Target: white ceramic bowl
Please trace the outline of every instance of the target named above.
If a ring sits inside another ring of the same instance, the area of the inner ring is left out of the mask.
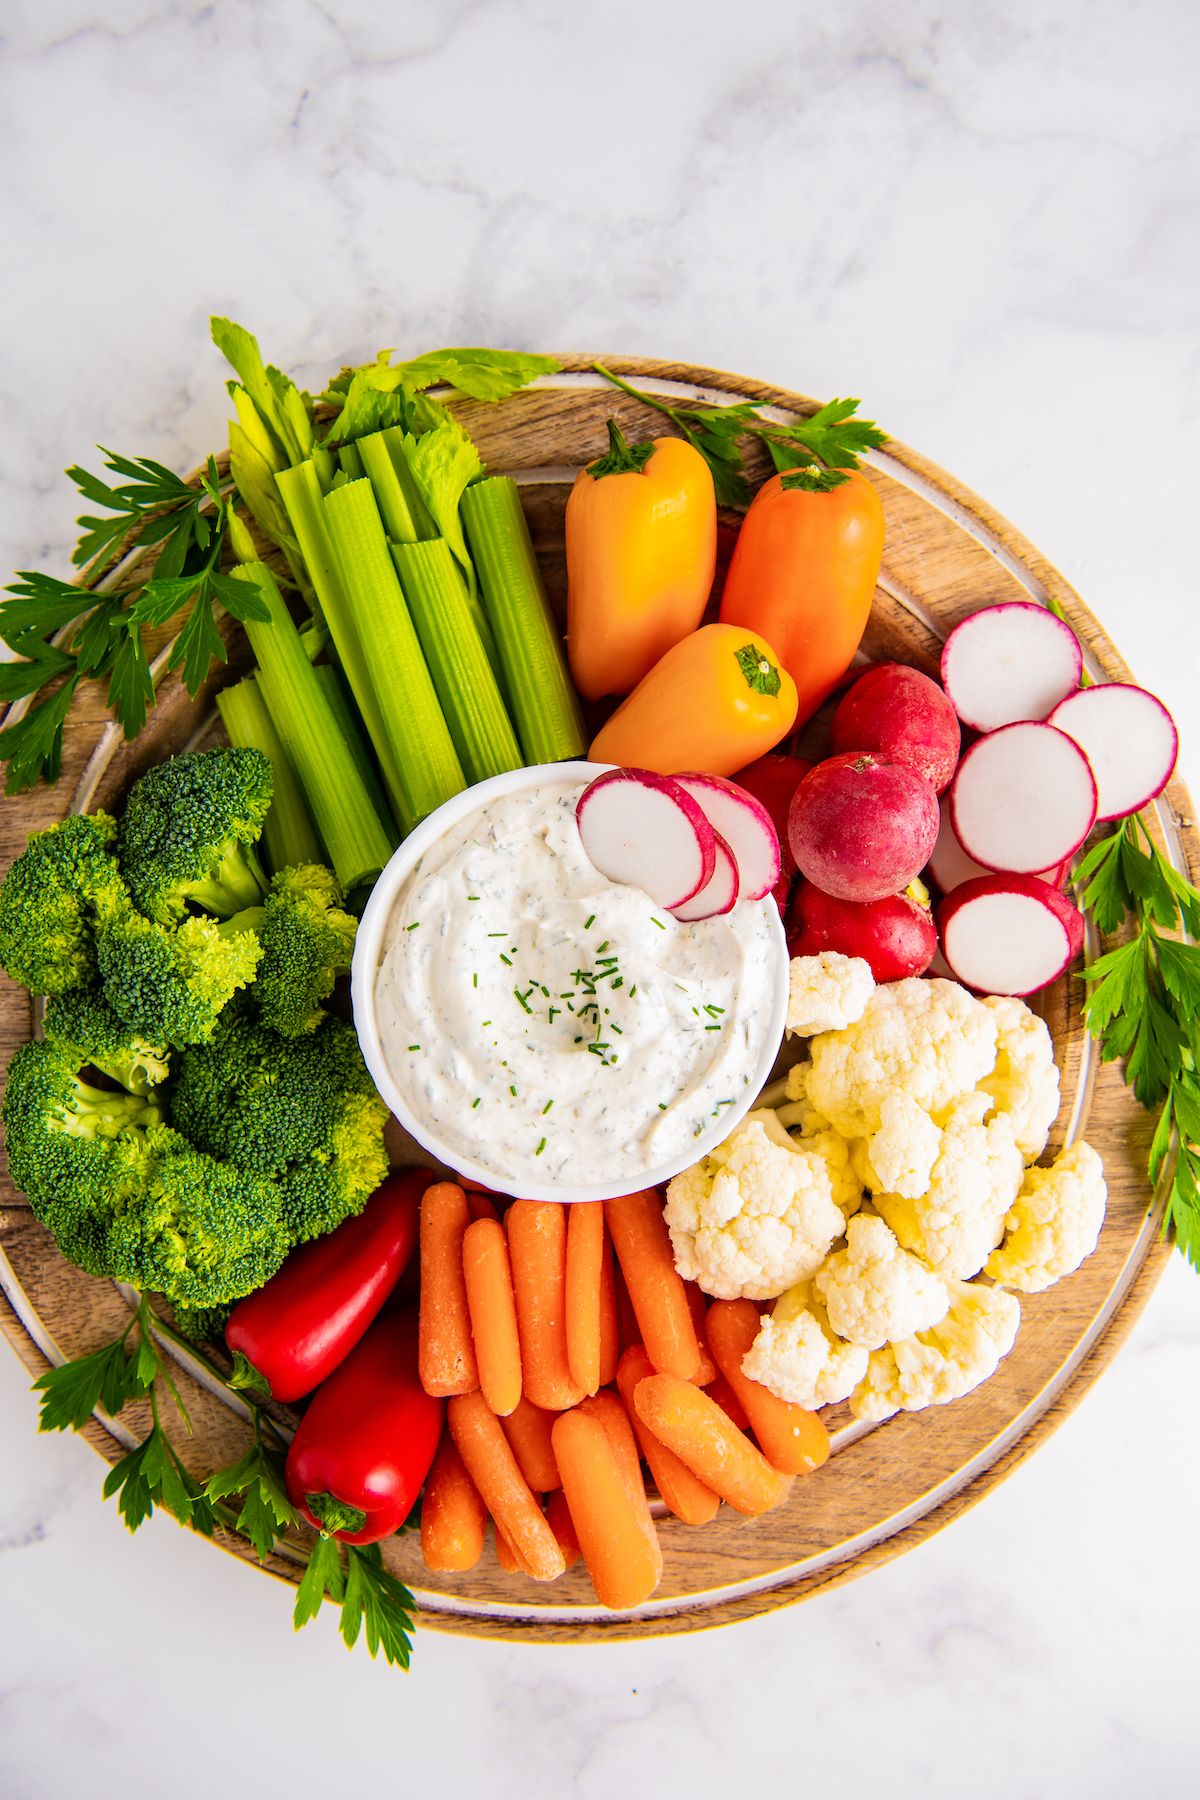
[[[411,1114],[388,1069],[376,1020],[374,993],[388,923],[396,896],[419,858],[448,830],[491,801],[543,782],[590,782],[609,765],[585,762],[562,762],[510,771],[470,787],[444,804],[413,830],[380,874],[359,924],[352,967],[352,992],[355,1024],[365,1061],[381,1096],[409,1135],[441,1163],[489,1189],[538,1200],[595,1201],[658,1186],[691,1165],[726,1138],[751,1107],[769,1077],[782,1040],[789,997],[789,963],[783,924],[771,896],[759,904],[766,908],[778,959],[778,973],[769,1029],[745,1095],[675,1160],[633,1171],[628,1179],[581,1186],[552,1181],[540,1184],[514,1180],[468,1159],[442,1142]]]

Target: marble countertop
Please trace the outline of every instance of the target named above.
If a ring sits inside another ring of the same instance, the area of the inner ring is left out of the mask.
[[[309,382],[393,344],[409,355],[450,342],[679,357],[827,397],[851,393],[897,437],[952,471],[1020,527],[1078,589],[1137,673],[1179,719],[1184,777],[1200,784],[1196,559],[1200,12],[1183,0],[848,1],[836,9],[762,1],[414,0],[387,10],[356,0],[10,0],[3,35],[0,519],[4,566],[65,572],[76,495],[58,472],[100,443],[184,468],[225,436],[224,369],[206,334],[209,313],[229,313],[258,333],[269,355]],[[745,1626],[630,1646],[527,1648],[422,1634],[407,1677],[340,1645],[333,1612],[293,1639],[289,1593],[156,1517],[132,1540],[100,1493],[103,1466],[81,1441],[35,1436],[36,1408],[16,1360],[0,1353],[0,1786],[6,1800],[163,1793],[198,1800],[220,1787],[314,1795],[425,1784],[451,1795],[704,1796],[747,1781],[802,1781],[806,1791],[908,1796],[1187,1796],[1196,1791],[1192,1713],[1200,1589],[1189,1524],[1200,1485],[1200,1285],[1176,1257],[1118,1359],[1058,1433],[980,1506],[920,1548],[863,1580]]]

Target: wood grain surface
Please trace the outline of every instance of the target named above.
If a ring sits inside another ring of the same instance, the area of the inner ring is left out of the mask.
[[[797,1481],[777,1511],[752,1521],[723,1508],[707,1527],[660,1519],[665,1573],[655,1597],[631,1615],[603,1613],[580,1566],[549,1588],[501,1572],[489,1547],[477,1568],[462,1575],[430,1576],[412,1538],[388,1540],[386,1563],[417,1592],[423,1625],[477,1636],[565,1642],[689,1632],[761,1613],[866,1573],[923,1540],[980,1499],[1051,1432],[1111,1359],[1147,1300],[1168,1255],[1144,1173],[1152,1122],[1124,1088],[1119,1067],[1098,1068],[1080,1021],[1081,983],[1065,977],[1037,1001],[1053,1032],[1065,1099],[1050,1147],[1084,1134],[1105,1160],[1110,1206],[1098,1249],[1079,1271],[1042,1295],[1021,1296],[1022,1324],[1015,1347],[989,1382],[956,1403],[864,1428],[842,1407],[826,1410],[836,1452],[819,1472]],[[946,473],[891,441],[866,460],[888,519],[884,562],[861,654],[936,670],[941,641],[958,620],[981,607],[1010,599],[1054,600],[1064,609],[1100,677],[1133,679],[1115,647],[1069,585],[1012,526]],[[556,614],[565,619],[564,510],[574,470],[607,448],[606,419],[615,416],[630,442],[665,432],[662,417],[589,374],[592,357],[564,357],[564,372],[497,406],[452,402],[492,472],[516,474]],[[250,659],[241,629],[225,621],[229,658],[193,703],[172,674],[164,675],[147,729],[132,746],[118,738],[95,683],[80,687],[68,722],[60,783],[5,802],[0,817],[0,869],[21,851],[27,834],[75,810],[114,809],[148,763],[191,744],[222,741],[212,722],[212,694],[244,673]],[[111,1340],[129,1315],[118,1288],[73,1269],[11,1185],[0,1167],[0,1328],[31,1374]],[[236,1458],[250,1442],[250,1427],[225,1400],[181,1369],[177,1378],[195,1430],[189,1436],[167,1399],[164,1422],[185,1463],[198,1478]],[[668,393],[751,399],[791,414],[810,413],[818,403],[759,382],[679,364],[615,357],[600,359],[626,378]],[[1195,881],[1200,848],[1187,789],[1175,780],[1150,812],[1155,835]],[[4,1063],[34,1029],[29,994],[0,977],[0,1057]],[[112,1423],[94,1418],[83,1433],[106,1461],[115,1462],[147,1426],[137,1406]],[[305,1541],[281,1542],[264,1567],[286,1581],[298,1581]],[[258,1568],[254,1551],[236,1536],[217,1534],[220,1546]],[[767,472],[765,459],[750,463],[752,478]],[[820,718],[809,736],[820,749]]]

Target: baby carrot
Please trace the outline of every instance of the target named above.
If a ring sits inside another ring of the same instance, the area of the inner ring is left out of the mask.
[[[784,1492],[784,1479],[738,1429],[706,1391],[670,1373],[660,1373],[642,1379],[635,1388],[634,1399],[637,1412],[656,1435],[683,1460],[696,1476],[737,1510],[752,1515],[765,1512],[778,1503]]]
[[[501,1419],[502,1428],[524,1479],[534,1493],[544,1493],[560,1487],[560,1480],[551,1445],[551,1430],[556,1414],[536,1406],[523,1394],[515,1409]]]
[[[506,1220],[520,1343],[524,1390],[535,1404],[552,1411],[562,1411],[584,1398],[584,1390],[573,1381],[568,1362],[565,1305],[567,1221],[562,1203],[518,1200],[507,1210]]]
[[[514,1546],[506,1537],[498,1525],[493,1520],[497,1558],[501,1568],[507,1573],[521,1572],[527,1575],[531,1573],[529,1566],[524,1560]]]
[[[700,1352],[700,1367],[692,1378],[696,1386],[706,1387],[716,1378],[719,1371],[707,1341],[705,1323],[708,1298],[696,1282],[684,1280],[683,1284]]]
[[[463,1272],[480,1387],[491,1410],[499,1416],[510,1414],[522,1396],[522,1367],[507,1241],[503,1225],[496,1219],[482,1217],[469,1224],[462,1239]]]
[[[444,1432],[425,1484],[421,1508],[421,1548],[426,1567],[439,1571],[465,1570],[475,1566],[482,1553],[487,1515],[485,1506],[467,1472],[454,1441],[448,1432]]]
[[[638,1443],[623,1402],[618,1394],[605,1390],[580,1402],[579,1411],[600,1421],[614,1453],[631,1508],[649,1542],[659,1575],[662,1568],[662,1554],[655,1524],[650,1512],[646,1495]]]
[[[418,1365],[421,1383],[429,1395],[446,1396],[469,1393],[479,1385],[463,1274],[462,1243],[470,1218],[463,1189],[453,1182],[439,1182],[428,1188],[422,1196],[420,1218],[420,1298],[418,1336]]]
[[[549,1494],[546,1503],[545,1516],[562,1550],[568,1570],[580,1559],[580,1546],[563,1490],[559,1488]]]
[[[633,1397],[638,1382],[655,1373],[643,1346],[635,1345],[625,1352],[618,1366],[616,1379],[644,1458],[661,1497],[672,1513],[686,1522],[700,1524],[714,1517],[720,1505],[719,1496],[703,1483],[678,1456],[656,1437],[636,1410]]]
[[[485,1218],[499,1221],[500,1215],[493,1201],[485,1194],[476,1190],[466,1189],[466,1199],[472,1222]]]
[[[609,1385],[614,1380],[619,1357],[619,1344],[613,1256],[611,1242],[606,1225],[600,1266],[599,1363],[599,1383],[601,1387]]]
[[[577,1407],[556,1419],[553,1429],[554,1451],[563,1481],[563,1489],[588,1572],[600,1604],[616,1610],[637,1606],[653,1592],[659,1577],[658,1561],[630,1501],[618,1459],[601,1420]]]
[[[565,1312],[568,1362],[572,1381],[588,1395],[594,1395],[600,1385],[600,1314],[602,1262],[605,1245],[605,1231],[603,1202],[574,1202],[568,1207],[565,1272]]]
[[[535,1580],[553,1580],[566,1567],[560,1548],[521,1473],[496,1416],[492,1413],[479,1389],[472,1393],[451,1397],[447,1410],[449,1428],[468,1472],[496,1525],[524,1560]]]
[[[616,1321],[618,1356],[631,1346],[641,1342],[641,1334],[620,1262],[613,1258],[614,1302]]]
[[[820,1466],[829,1456],[829,1434],[818,1414],[779,1399],[764,1386],[743,1373],[742,1360],[760,1331],[759,1307],[750,1299],[716,1301],[708,1310],[707,1325],[710,1345],[722,1373],[742,1404],[763,1453],[772,1466],[784,1474],[803,1474]]]
[[[604,1201],[605,1215],[638,1322],[641,1339],[656,1369],[691,1380],[700,1368],[699,1349],[682,1280],[676,1271],[669,1233],[658,1194],[653,1188],[634,1194]]]
[[[715,1379],[705,1386],[705,1391],[724,1411],[738,1429],[742,1431],[750,1431],[750,1420],[735,1391],[723,1374],[718,1373]]]

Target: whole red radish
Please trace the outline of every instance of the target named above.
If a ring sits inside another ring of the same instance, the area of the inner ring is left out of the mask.
[[[878,983],[918,976],[927,969],[937,949],[937,934],[931,912],[903,892],[860,904],[831,897],[807,881],[800,882],[789,906],[786,919],[788,949],[790,957],[815,955],[827,950],[867,960]]]
[[[780,846],[783,876],[789,879],[797,873],[787,837],[787,822],[791,799],[800,781],[814,765],[811,761],[783,753],[773,752],[761,757],[734,775],[732,779],[762,803],[766,808],[775,826]]]
[[[1051,884],[1032,875],[998,874],[963,881],[939,906],[936,916],[944,957],[958,981],[981,992],[1018,996],[1034,992],[1056,979],[1084,947],[1084,919],[1076,907]]]
[[[831,722],[831,742],[834,753],[869,749],[891,760],[909,765],[928,780],[939,795],[947,787],[957,765],[960,745],[960,729],[956,711],[939,685],[919,671],[899,663],[884,663],[867,670],[851,687],[838,706]]]
[[[938,799],[930,783],[910,767],[865,751],[831,756],[811,770],[796,789],[789,812],[788,837],[799,871],[832,897],[864,903],[901,892],[923,869],[937,840],[939,825]]]

